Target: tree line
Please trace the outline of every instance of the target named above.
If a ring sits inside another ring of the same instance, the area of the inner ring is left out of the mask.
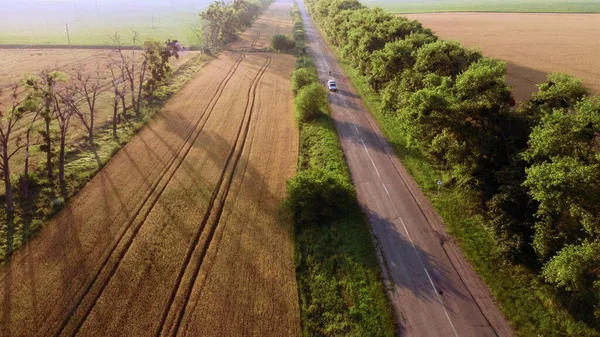
[[[417,21],[389,14],[378,8],[367,8],[355,0],[307,0],[311,13],[330,42],[340,50],[342,57],[361,73],[381,98],[381,113],[393,117],[400,129],[408,147],[418,149],[432,165],[449,175],[449,181],[445,182],[469,191],[478,196],[480,213],[485,217],[488,228],[496,238],[498,255],[507,262],[524,266],[537,273],[567,299],[565,305],[594,328],[600,327],[600,153],[600,98],[591,96],[580,80],[564,74],[549,74],[547,80],[529,100],[516,104],[506,80],[506,62],[485,57],[478,51],[462,48],[459,43],[441,40]]]
[[[77,119],[86,131],[88,144],[94,147],[94,137],[97,130],[95,123],[98,111],[98,98],[104,92],[110,92],[112,96],[112,137],[117,138],[117,127],[121,121],[133,115],[141,118],[144,106],[151,106],[171,73],[170,59],[178,56],[181,47],[177,41],[169,40],[163,43],[152,40],[144,41],[142,50],[138,51],[134,48],[129,52],[121,47],[119,37],[117,33],[113,38],[118,47],[109,53],[106,64],[98,64],[95,71],[87,72],[82,69],[77,69],[70,75],[58,70],[45,70],[35,75],[26,75],[19,81],[10,86],[6,98],[9,104],[0,107],[0,168],[4,184],[6,211],[10,221],[14,213],[14,191],[12,175],[12,158],[22,150],[25,157],[23,170],[18,179],[21,198],[30,197],[30,152],[35,145],[45,154],[45,178],[51,183],[56,182],[63,186],[66,182],[65,170],[67,142],[72,131],[72,120]],[[104,74],[100,67],[107,69],[110,74],[108,82],[103,81]],[[136,33],[133,41],[135,46],[138,37]]]

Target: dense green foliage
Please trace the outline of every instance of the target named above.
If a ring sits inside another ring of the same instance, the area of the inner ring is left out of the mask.
[[[291,50],[295,48],[295,42],[291,37],[281,34],[277,34],[272,37],[271,45],[274,50],[282,51],[286,51]]]
[[[338,214],[343,212],[350,207],[355,206],[355,198],[354,191],[351,185],[346,181],[338,179],[335,174],[325,170],[315,169],[309,169],[300,172],[293,178],[288,181],[287,189],[288,201],[296,223],[301,223],[306,225],[324,223],[329,222],[336,218]]]
[[[295,212],[296,270],[300,301],[303,336],[378,336],[394,336],[394,321],[381,279],[375,249],[371,241],[368,223],[356,199],[354,189],[332,121],[324,112],[310,122],[299,121],[300,137],[299,162],[299,174],[288,182],[288,197],[286,204]],[[316,70],[307,55],[298,61],[299,68],[294,72],[305,74],[309,85],[317,82]],[[294,17],[299,18],[299,11]]]
[[[312,72],[306,68],[298,68],[293,72],[292,77],[292,89],[295,96],[299,90],[308,85],[317,82],[317,76]]]
[[[388,136],[393,139],[399,153],[417,154],[424,166],[440,173],[447,188],[466,197],[471,203],[467,209],[483,228],[468,227],[473,233],[463,232],[458,237],[471,238],[475,232],[490,235],[488,257],[480,254],[482,247],[474,247],[470,257],[483,260],[490,265],[497,264],[537,276],[536,287],[554,302],[549,313],[564,322],[564,312],[580,323],[551,323],[536,310],[513,312],[514,300],[496,293],[506,314],[515,323],[523,320],[522,314],[545,335],[595,336],[600,325],[600,270],[594,254],[600,241],[600,165],[598,152],[600,107],[598,100],[589,97],[579,81],[562,74],[550,74],[547,83],[539,86],[539,92],[517,107],[505,79],[506,67],[503,62],[483,57],[480,52],[465,49],[457,43],[441,41],[415,21],[395,17],[378,9],[366,9],[356,0],[310,0],[309,9],[329,40],[360,78],[366,81],[380,101],[374,109]],[[411,172],[418,175],[430,175],[430,172]],[[497,281],[484,276],[492,285]],[[524,328],[521,333],[535,333]],[[478,270],[490,270],[482,265]]]
[[[296,46],[297,51],[305,55],[306,34],[300,10],[299,9],[298,5],[295,1],[292,8],[292,15],[294,19],[293,24],[293,36]]]
[[[325,114],[327,110],[327,91],[317,82],[308,84],[299,90],[295,99],[295,107],[297,118],[302,121],[307,122],[315,119],[321,115]]]
[[[152,105],[155,97],[158,93],[159,89],[167,84],[168,79],[172,73],[172,69],[169,62],[172,57],[179,58],[179,43],[170,39],[163,43],[155,40],[148,40],[144,42],[144,50],[147,57],[148,72],[150,76],[143,85],[143,93],[149,105]]]

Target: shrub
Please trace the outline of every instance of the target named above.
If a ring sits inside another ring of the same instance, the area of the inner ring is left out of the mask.
[[[294,35],[294,39],[297,41],[304,40],[305,38],[305,33],[304,29],[300,28],[296,29],[295,28],[293,33]]]
[[[52,208],[51,214],[53,215],[57,213],[64,207],[65,203],[65,202],[64,198],[60,197],[53,199],[51,204]]]
[[[315,73],[306,68],[299,68],[294,71],[292,75],[292,88],[295,96],[299,90],[306,86],[317,82],[317,77]]]
[[[318,83],[313,83],[308,85],[307,85],[300,89],[295,100],[295,107],[298,120],[306,122],[313,120],[321,114],[327,113],[327,94],[323,86]]]
[[[273,36],[272,41],[272,48],[279,51],[290,50],[294,48],[295,47],[295,43],[292,39],[291,37],[284,35],[280,34],[278,34]]]
[[[340,175],[331,172],[318,169],[310,169],[300,172],[287,182],[287,197],[286,204],[294,216],[296,224],[315,225],[321,223],[326,223],[330,221],[339,213],[350,208],[357,208],[355,192],[351,184]]]

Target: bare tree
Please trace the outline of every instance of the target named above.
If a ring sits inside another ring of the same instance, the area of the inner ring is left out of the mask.
[[[134,32],[132,51],[131,57],[128,57],[123,50],[119,34],[115,33],[111,38],[117,47],[116,52],[123,67],[128,82],[131,95],[132,106],[137,116],[141,116],[141,99],[143,86],[145,79],[148,66],[148,58],[146,53],[142,52],[142,62],[139,69],[136,74],[136,47],[139,39],[139,35],[135,30]]]
[[[36,122],[42,111],[43,105],[39,103],[39,97],[32,96],[30,92],[23,103],[23,108],[32,113],[33,115],[25,133],[25,152],[24,171],[19,180],[20,181],[21,195],[26,198],[29,196],[29,165],[31,141],[31,132],[35,130]],[[24,82],[27,83],[27,80]]]
[[[80,69],[78,69],[75,76],[70,85],[66,90],[71,92],[70,95],[72,98],[70,109],[78,116],[88,133],[88,141],[92,146],[94,143],[94,125],[96,109],[96,100],[101,91],[100,76],[100,72],[98,68],[94,76],[85,73]],[[81,101],[85,102],[82,107]]]
[[[65,164],[66,146],[66,140],[71,119],[76,114],[72,107],[75,105],[73,96],[75,92],[72,90],[64,90],[56,94],[55,99],[55,105],[54,114],[59,127],[60,142],[59,151],[59,182],[61,185],[65,183],[65,172],[64,168]]]
[[[24,83],[28,91],[28,96],[32,102],[37,102],[40,110],[40,114],[43,119],[45,128],[41,133],[44,140],[42,149],[46,154],[46,169],[48,179],[52,180],[53,174],[53,165],[52,161],[53,157],[52,143],[51,126],[54,116],[56,92],[56,84],[65,80],[65,74],[54,70],[44,70],[38,76],[25,79]]]
[[[10,163],[11,158],[20,150],[25,146],[21,142],[20,136],[14,139],[13,132],[16,126],[22,118],[25,110],[21,107],[24,90],[19,84],[14,84],[11,88],[11,107],[6,111],[0,110],[0,169],[2,173],[1,179],[5,182],[5,194],[6,208],[9,219],[11,219],[14,213],[14,201],[11,178]]]
[[[120,121],[119,110],[119,102],[122,101],[122,114],[126,114],[126,105],[125,98],[127,90],[127,84],[123,67],[116,62],[109,61],[108,65],[111,75],[111,83],[113,90],[113,126],[112,124],[113,131],[113,136],[116,140],[118,138],[117,133],[117,125]]]

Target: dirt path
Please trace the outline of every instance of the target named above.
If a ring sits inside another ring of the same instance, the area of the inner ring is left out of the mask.
[[[233,335],[256,336],[292,336],[300,334],[299,314],[289,221],[279,218],[278,210],[285,191],[285,181],[294,174],[297,160],[297,132],[293,119],[289,78],[294,64],[292,56],[254,53],[225,52],[211,62],[170,101],[162,112],[125,147],[112,160],[42,232],[0,269],[0,336],[217,336]],[[277,26],[270,26],[261,31],[273,32]]]
[[[600,64],[597,59],[600,52],[600,14],[561,14],[539,13],[430,13],[405,15],[419,21],[432,30],[442,38],[459,41],[466,46],[481,49],[484,55],[508,61],[507,74],[507,81],[514,89],[514,95],[517,100],[527,100],[533,92],[537,92],[536,84],[545,82],[547,73],[554,72],[566,73],[583,79],[585,85],[595,94],[600,94]]]
[[[309,44],[321,82],[326,82],[329,70],[337,81],[338,92],[329,94],[330,105],[333,111],[332,115],[357,192],[358,199],[368,216],[380,255],[380,262],[388,288],[388,294],[395,310],[400,336],[483,337],[513,336],[512,330],[493,301],[493,297],[446,232],[443,222],[400,162],[361,100],[349,83],[328,46],[312,22],[303,5],[301,7]]]

